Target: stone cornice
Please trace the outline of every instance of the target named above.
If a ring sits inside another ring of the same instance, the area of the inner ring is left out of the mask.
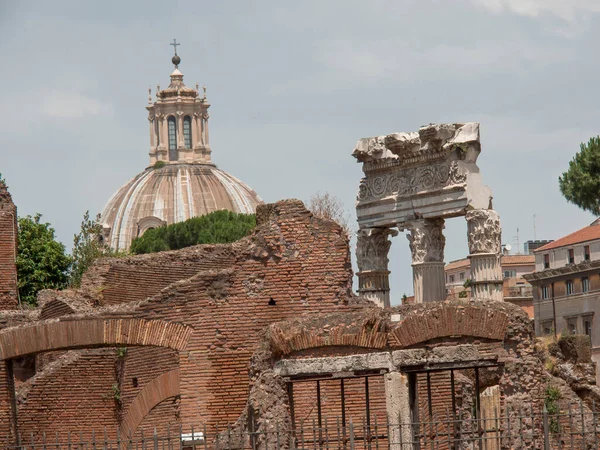
[[[523,276],[528,282],[533,283],[553,278],[564,277],[589,271],[600,269],[600,260],[593,261],[588,261],[577,264],[570,264],[563,267],[547,269],[541,271],[523,275]]]

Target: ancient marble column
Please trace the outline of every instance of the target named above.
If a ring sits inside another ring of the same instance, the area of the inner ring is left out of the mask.
[[[437,219],[425,219],[411,222],[409,226],[410,232],[407,236],[412,254],[413,282],[415,303],[439,301],[444,301],[446,297],[444,263],[444,255],[445,237],[443,236],[444,220],[437,217]]]
[[[390,307],[389,286],[388,254],[391,243],[388,238],[390,236],[395,236],[398,231],[388,228],[368,228],[359,230],[357,234],[357,243],[356,254],[357,258],[359,287],[358,292],[381,307]]]
[[[503,300],[503,281],[501,263],[501,229],[499,216],[496,211],[479,209],[468,211],[466,217],[468,228],[468,242],[470,254],[471,287],[472,297],[480,299]]]

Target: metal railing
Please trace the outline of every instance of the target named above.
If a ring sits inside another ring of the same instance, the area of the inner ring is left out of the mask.
[[[139,430],[135,436],[122,437],[118,430],[95,432],[68,432],[49,435],[32,433],[28,436],[20,436],[20,444],[4,445],[6,449],[21,450],[192,450],[254,450],[281,449],[332,450],[336,449],[353,450],[462,450],[466,449],[493,450],[531,449],[540,450],[575,450],[600,448],[600,427],[598,423],[598,411],[594,404],[587,406],[580,404],[569,404],[567,409],[551,414],[544,408],[536,411],[533,407],[506,410],[478,418],[468,408],[453,413],[449,411],[417,422],[403,423],[392,423],[386,420],[379,420],[376,415],[368,419],[352,420],[343,423],[341,418],[324,419],[319,427],[314,421],[300,425],[290,430],[284,430],[277,426],[256,431],[238,430],[231,427],[167,427],[165,432]]]

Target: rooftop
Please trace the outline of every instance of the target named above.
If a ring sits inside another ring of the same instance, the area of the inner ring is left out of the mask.
[[[598,219],[588,226],[556,240],[533,251],[536,253],[567,246],[594,240],[600,239],[600,220]]]
[[[502,266],[523,265],[531,265],[535,264],[535,255],[503,255],[501,263]],[[456,270],[462,268],[468,268],[470,264],[468,257],[463,259],[457,260],[449,262],[445,267],[445,271],[449,271]]]

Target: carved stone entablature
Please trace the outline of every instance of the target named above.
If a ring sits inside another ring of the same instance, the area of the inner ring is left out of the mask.
[[[444,227],[444,219],[424,219],[426,220],[415,221],[409,225],[410,232],[407,236],[412,254],[412,263],[417,264],[429,262],[444,262],[444,256],[445,238],[442,231]]]
[[[500,254],[501,250],[501,231],[499,214],[495,211],[490,209],[480,209],[467,212],[466,217],[468,228],[468,242],[470,254],[488,253],[495,254]]]
[[[457,161],[447,162],[415,168],[395,170],[390,173],[372,176],[363,178],[359,186],[358,202],[366,202],[383,198],[393,195],[397,197],[407,197],[425,191],[430,191],[439,190],[449,186],[464,186],[466,182],[467,178],[466,174],[460,172]]]
[[[403,133],[395,133],[384,136],[359,139],[352,155],[360,162],[365,163],[364,167],[365,173],[371,170],[378,170],[380,163],[404,166],[418,165],[426,161],[448,158],[449,154],[456,151],[458,159],[464,159],[475,163],[480,150],[479,137],[479,123],[466,123],[464,124],[431,124],[420,128],[419,132]]]
[[[407,228],[409,223],[419,219],[448,218],[462,216],[469,210],[491,208],[491,191],[483,182],[476,161],[481,150],[478,123],[436,124],[423,127],[417,132],[392,134],[359,140],[353,154],[362,165],[364,176],[360,183],[356,206],[359,228],[377,228],[394,227]]]
[[[388,254],[391,244],[387,236],[396,236],[398,231],[387,228],[376,228],[374,229],[363,229],[358,231],[357,236],[357,243],[356,252],[359,271],[387,271],[388,267]]]

